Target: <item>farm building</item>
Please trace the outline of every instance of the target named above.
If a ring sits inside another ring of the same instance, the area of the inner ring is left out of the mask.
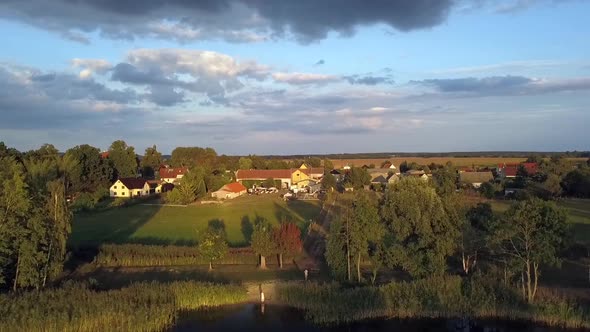
[[[210,194],[213,198],[224,199],[232,199],[241,196],[247,192],[247,188],[242,185],[242,184],[238,182],[227,184],[218,190]]]
[[[483,182],[487,182],[493,179],[493,175],[491,171],[487,171],[483,172],[459,172],[459,179],[460,183],[472,185],[475,188],[479,188]]]
[[[186,167],[181,167],[173,168],[166,166],[162,166],[159,170],[159,176],[161,180],[166,182],[169,183],[174,183],[178,181],[188,172],[188,168]]]
[[[403,174],[405,175],[403,176],[407,176],[420,178],[426,181],[430,178],[429,177],[424,171],[420,170],[409,170]]]
[[[262,170],[238,170],[236,173],[236,181],[242,183],[245,181],[263,181],[269,179],[273,179],[281,182],[281,188],[290,188],[295,185],[298,188],[304,188],[309,185],[311,180],[318,180],[323,176],[324,168],[308,168],[304,163],[297,169],[284,169]]]
[[[141,196],[146,196],[150,195],[150,186],[148,182],[144,179],[140,178],[119,178],[110,188],[110,197],[120,197],[129,198]]]

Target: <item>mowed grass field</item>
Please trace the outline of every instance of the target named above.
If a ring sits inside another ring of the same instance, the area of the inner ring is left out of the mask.
[[[277,195],[269,194],[257,196],[244,196],[219,204],[209,204],[180,207],[137,205],[129,207],[111,209],[103,212],[78,214],[74,216],[74,220],[70,244],[75,247],[80,246],[94,246],[103,243],[181,244],[192,244],[196,242],[199,235],[210,225],[225,228],[230,246],[236,247],[248,245],[250,235],[256,221],[263,219],[273,224],[278,224],[283,221],[295,222],[304,231],[310,221],[317,221],[321,207],[319,201],[303,201],[299,200],[285,202]]]
[[[590,199],[566,199],[558,202],[558,205],[567,209],[569,213],[568,218],[571,225],[572,238],[577,242],[590,243]],[[497,212],[504,212],[510,207],[511,201],[505,201],[496,200],[490,201],[493,210]]]
[[[449,161],[453,163],[456,166],[496,166],[500,163],[517,163],[524,162],[527,158],[507,158],[485,157],[393,157],[395,158],[377,159],[330,159],[335,168],[341,168],[347,165],[360,167],[364,165],[374,164],[378,168],[385,161],[392,162],[397,168],[402,162],[406,161],[409,163],[415,162],[420,165],[427,165],[433,163],[444,165]],[[569,158],[570,160],[579,161],[584,161],[588,158]]]

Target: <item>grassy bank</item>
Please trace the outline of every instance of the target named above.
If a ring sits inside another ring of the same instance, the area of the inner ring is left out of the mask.
[[[193,205],[186,207],[153,206],[139,205],[110,209],[106,211],[97,213],[81,213],[75,215],[69,245],[73,247],[96,246],[105,243],[132,243],[166,245],[173,244],[180,245],[195,244],[198,239],[198,232],[202,232],[210,225],[224,229],[230,246],[237,247],[248,245],[250,236],[257,220],[263,219],[275,224],[285,221],[294,222],[304,231],[310,220],[314,220],[318,217],[320,210],[320,205],[318,201],[292,201],[284,202],[278,195],[268,195],[240,197],[222,204],[213,204]]]
[[[159,331],[174,323],[177,313],[182,310],[192,310],[204,307],[209,307],[242,302],[246,300],[246,289],[240,286],[181,281],[167,284],[155,283],[138,283],[122,289],[99,292],[80,284],[67,285],[59,289],[50,289],[38,292],[30,292],[14,295],[0,295],[0,331]]]
[[[511,290],[496,284],[476,279],[469,280],[454,276],[446,276],[410,282],[394,282],[378,287],[369,286],[354,288],[345,288],[335,283],[322,285],[311,283],[305,285],[290,283],[276,285],[276,301],[305,310],[307,318],[317,323],[327,324],[348,322],[371,318],[385,317],[398,318],[437,318],[460,317],[485,318],[499,318],[511,320],[528,320],[552,326],[561,326],[571,328],[590,328],[590,313],[587,308],[566,299],[555,297],[539,298],[536,304],[528,305],[521,302],[519,296]]]

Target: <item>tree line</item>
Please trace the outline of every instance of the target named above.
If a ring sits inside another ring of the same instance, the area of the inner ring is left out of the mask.
[[[534,198],[516,203],[500,217],[493,214],[490,204],[482,203],[475,206],[468,205],[460,194],[455,191],[455,182],[442,181],[445,176],[435,174],[432,181],[410,178],[404,178],[387,188],[381,198],[377,198],[376,193],[360,191],[352,197],[342,196],[338,198],[338,210],[330,226],[326,247],[325,258],[334,276],[340,280],[363,282],[361,267],[368,259],[372,270],[371,282],[375,282],[379,270],[384,268],[401,271],[414,279],[447,274],[450,269],[457,268],[465,275],[472,274],[475,269],[499,269],[503,271],[505,285],[517,285],[526,301],[533,302],[537,293],[539,277],[544,266],[558,264],[558,252],[565,246],[567,231],[567,213],[553,203]]]

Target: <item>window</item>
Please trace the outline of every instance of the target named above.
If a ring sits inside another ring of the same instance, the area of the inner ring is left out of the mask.
[[[127,194],[124,192],[122,192],[122,196],[125,196]]]
[[[114,189],[117,189],[117,186],[113,186]]]

